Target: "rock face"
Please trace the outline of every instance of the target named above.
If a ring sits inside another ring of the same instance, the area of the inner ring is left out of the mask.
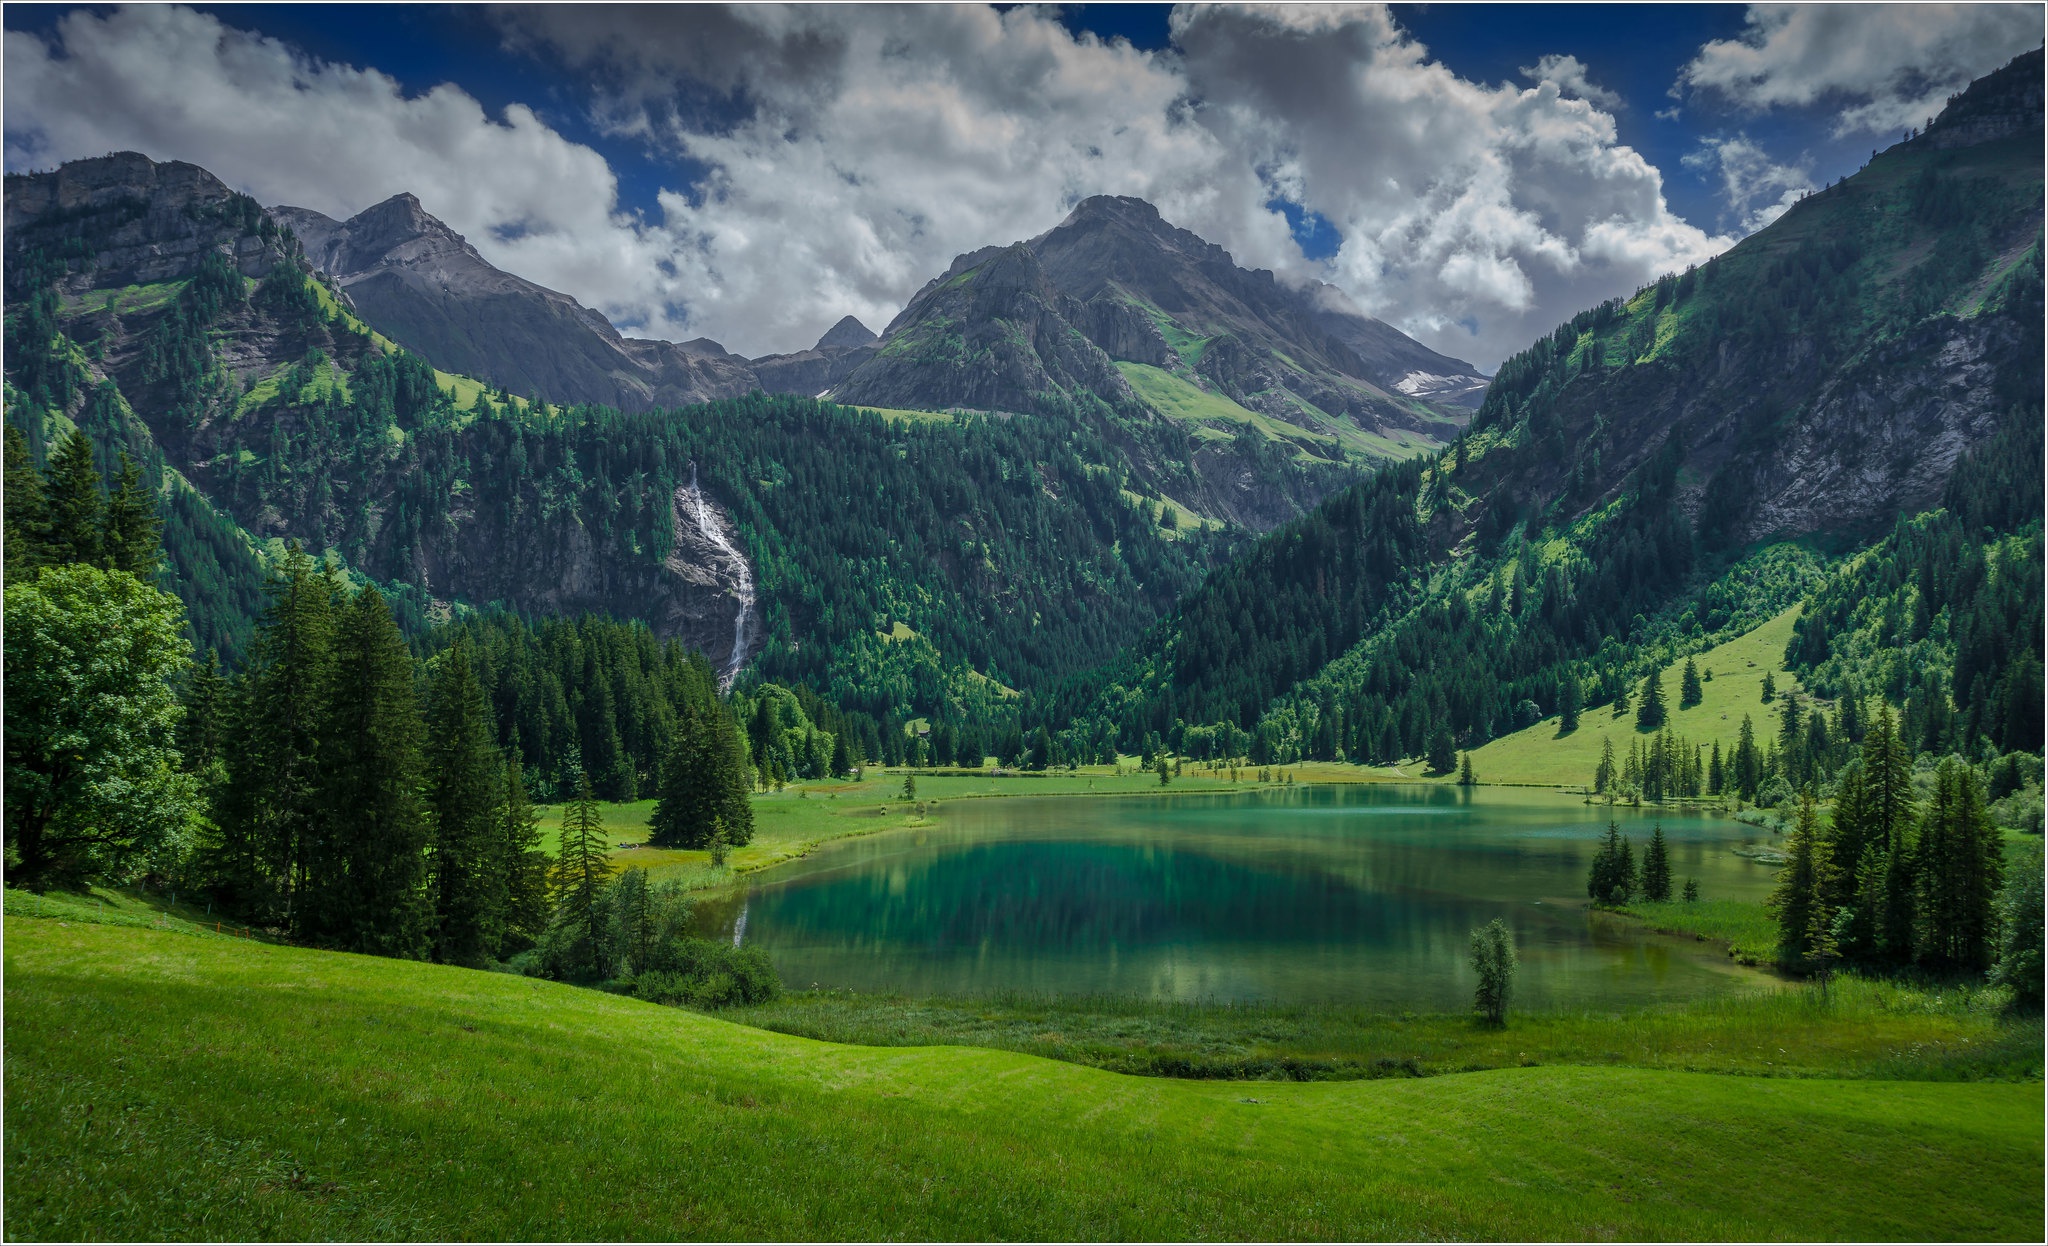
[[[1564,369],[1511,362],[1481,418],[1500,417],[1518,448],[1459,476],[1461,488],[1493,496],[1499,515],[1532,515],[1565,501],[1561,517],[1598,509],[1632,487],[1639,471],[1669,450],[1677,465],[1673,496],[1700,535],[1727,548],[1818,534],[1867,541],[1903,516],[1938,506],[1962,456],[2016,419],[2041,419],[2042,56],[2037,50],[1975,83],[1923,134],[1883,152],[1858,174],[1808,198],[1716,260],[1615,314],[1623,328],[1603,330],[1634,359]],[[1665,347],[1647,353],[1659,315],[1683,298],[1696,301]]]
[[[59,284],[67,292],[169,282],[192,276],[205,252],[220,251],[230,255],[245,276],[260,278],[289,256],[289,244],[280,237],[266,238],[253,229],[261,215],[253,200],[234,192],[203,168],[179,161],[159,163],[132,151],[72,162],[52,172],[32,175],[8,174],[5,180],[5,221],[10,251],[43,250],[46,255],[65,254],[71,275]]]
[[[842,380],[856,368],[874,355],[877,336],[856,318],[847,315],[836,324],[808,351],[752,359],[751,364],[763,390],[772,393],[794,393],[817,397]]]
[[[757,386],[748,362],[706,339],[684,344],[626,339],[600,314],[565,295],[494,268],[463,238],[427,212],[413,195],[399,194],[341,223],[307,208],[271,208],[273,217],[297,233],[313,266],[334,279],[368,323],[442,369],[478,377],[519,395],[536,394],[550,401],[599,403],[630,411],[740,396]]]
[[[682,588],[667,594],[660,628],[664,633],[684,637],[687,644],[702,651],[718,671],[721,688],[727,690],[759,646],[761,640],[754,574],[743,553],[729,516],[706,495],[693,468],[690,482],[674,491],[671,518],[678,539],[664,566]]]

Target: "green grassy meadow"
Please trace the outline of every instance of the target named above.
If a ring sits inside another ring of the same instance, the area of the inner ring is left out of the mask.
[[[1683,660],[1665,669],[1660,680],[1672,730],[1709,750],[1718,739],[1725,755],[1737,740],[1743,715],[1751,715],[1759,743],[1776,736],[1778,703],[1761,701],[1764,673],[1771,672],[1780,693],[1798,689],[1798,678],[1784,668],[1784,653],[1799,613],[1795,606],[1758,627],[1693,658],[1703,673],[1712,671],[1712,680],[1703,682],[1701,704],[1678,709]],[[1620,717],[1608,706],[1589,707],[1581,713],[1578,729],[1568,735],[1559,735],[1560,720],[1554,716],[1518,732],[1494,740],[1470,753],[1476,778],[1483,783],[1550,785],[1590,788],[1604,740],[1612,740],[1618,760],[1626,756],[1631,739],[1649,736],[1636,730],[1633,703]]]
[[[1519,1067],[1451,1076],[1315,1083],[1194,1081],[1134,1077],[994,1049],[831,1045],[601,993],[504,975],[135,928],[9,915],[6,920],[6,1231],[13,1238],[927,1238],[1442,1238],[2038,1239],[2043,1231],[2041,1083],[1795,1079],[1617,1067]]]

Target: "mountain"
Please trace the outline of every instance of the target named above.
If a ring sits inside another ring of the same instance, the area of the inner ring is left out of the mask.
[[[772,393],[796,393],[820,396],[875,353],[876,334],[850,314],[838,322],[808,351],[752,359],[751,364],[763,390]]]
[[[1713,261],[1583,312],[1504,364],[1467,430],[1443,453],[1384,472],[1270,534],[1210,578],[1121,661],[1048,693],[1030,713],[1069,755],[1160,736],[1193,753],[1251,753],[1260,763],[1304,757],[1442,758],[1571,707],[1611,704],[1619,714],[1647,675],[1799,605],[1807,615],[1788,654],[1811,696],[1890,700],[1925,750],[2038,749],[2041,737],[2042,55],[2038,51],[1973,84],[1922,134],[1894,146]]]
[[[799,396],[759,394],[646,411],[540,402],[433,364],[363,321],[351,302],[418,317],[416,336],[486,327],[568,342],[540,361],[567,368],[603,360],[604,325],[569,301],[492,271],[403,197],[329,231],[302,214],[269,214],[201,169],[127,153],[6,179],[6,416],[40,457],[69,428],[85,429],[108,461],[124,449],[162,489],[166,584],[186,602],[195,641],[235,661],[263,604],[263,579],[290,541],[322,555],[354,581],[380,584],[408,626],[492,607],[545,616],[593,612],[646,621],[659,635],[703,651],[727,681],[747,674],[808,685],[886,725],[918,717],[970,726],[984,739],[1014,723],[1018,691],[1107,658],[1138,637],[1236,540],[1146,492],[1103,427],[1070,412],[1021,421],[869,414]],[[828,362],[872,348],[854,322],[835,327],[813,353]],[[304,248],[352,284],[317,280]],[[1300,478],[1283,462],[1271,479]]]
[[[1031,411],[1052,395],[1089,395],[1113,407],[1139,407],[1198,425],[1253,422],[1281,436],[1304,433],[1334,439],[1347,450],[1384,453],[1391,436],[1448,437],[1470,413],[1486,383],[1470,364],[1432,352],[1383,323],[1357,314],[1329,287],[1290,288],[1265,271],[1239,269],[1226,251],[1164,221],[1152,205],[1134,198],[1099,196],[1082,201],[1058,227],[1027,241],[968,253],[923,289],[887,328],[876,353],[832,391],[840,400],[933,409],[953,406]]]
[[[510,392],[565,403],[599,403],[630,411],[741,396],[758,384],[749,363],[705,338],[682,344],[623,338],[605,317],[567,296],[492,267],[464,238],[424,210],[416,197],[403,192],[341,222],[308,209],[285,206],[270,209],[274,218],[297,234],[309,262],[347,294],[354,310],[371,326],[446,371],[472,375]]]

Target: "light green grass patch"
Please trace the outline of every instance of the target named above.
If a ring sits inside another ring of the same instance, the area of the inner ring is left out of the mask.
[[[833,1046],[565,985],[433,965],[7,916],[5,1170],[9,1236],[24,1239],[1065,1239],[2040,1239],[2042,1231],[2042,1086],[1779,1079],[1617,1068],[1518,1068],[1451,1077],[1314,1084],[1195,1082],[1130,1077],[996,1050]]]
[[[81,295],[65,295],[61,301],[59,315],[63,319],[100,312],[110,305],[116,315],[127,315],[158,310],[171,304],[187,284],[184,280],[91,290]]]
[[[1796,606],[1744,634],[1692,658],[1702,672],[1712,671],[1713,679],[1702,684],[1703,700],[1697,707],[1678,708],[1683,658],[1664,669],[1660,679],[1671,729],[1709,751],[1718,740],[1725,758],[1737,741],[1743,715],[1750,715],[1760,748],[1765,739],[1775,737],[1778,702],[1765,704],[1760,697],[1765,672],[1773,673],[1780,693],[1798,689],[1797,677],[1784,668],[1784,654],[1800,609]],[[1497,739],[1470,753],[1475,774],[1480,782],[1590,787],[1600,758],[1603,739],[1612,741],[1619,766],[1633,739],[1649,737],[1636,729],[1634,708],[1640,687],[1632,695],[1630,709],[1617,718],[1609,705],[1582,709],[1577,731],[1559,737],[1559,720],[1554,716],[1525,729]]]

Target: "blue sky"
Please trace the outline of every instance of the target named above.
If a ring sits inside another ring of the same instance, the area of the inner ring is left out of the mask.
[[[1715,251],[1772,217],[1787,196],[1848,174],[1899,135],[1887,124],[2039,41],[2040,10],[1794,13],[1735,5],[1399,5],[1348,16],[1305,10],[1278,16],[1126,4],[987,9],[568,12],[423,5],[225,5],[128,15],[110,7],[8,4],[7,168],[14,170],[123,146],[200,163],[262,198],[346,214],[407,188],[503,266],[576,295],[630,328],[669,337],[704,331],[749,349],[791,349],[847,312],[882,321],[954,252],[1038,232],[1086,192],[1140,193],[1249,263],[1332,283],[1362,307],[1483,366],[1581,306]],[[309,136],[352,109],[384,144],[291,142],[296,109]],[[165,51],[162,90],[135,81],[146,44]],[[173,94],[172,80],[218,87]]]

